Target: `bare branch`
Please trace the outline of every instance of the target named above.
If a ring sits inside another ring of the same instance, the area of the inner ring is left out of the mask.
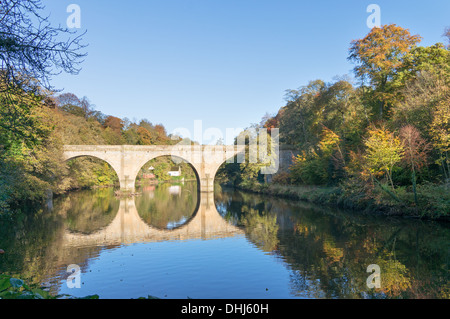
[[[1,75],[3,81],[18,84],[18,74],[22,78],[31,78],[36,80],[39,85],[51,90],[50,80],[52,76],[65,72],[71,74],[76,74],[81,70],[80,65],[87,54],[83,51],[87,46],[82,43],[85,33],[77,35],[76,32],[60,26],[55,27],[50,24],[48,17],[41,14],[44,8],[40,0],[2,0],[0,10],[1,21],[0,28],[0,47]]]

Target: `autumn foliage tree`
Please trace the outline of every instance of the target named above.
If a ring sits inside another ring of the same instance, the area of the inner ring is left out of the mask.
[[[137,133],[139,137],[138,142],[141,145],[151,145],[152,143],[152,138],[151,134],[146,128],[139,126],[137,130]]]
[[[356,64],[354,72],[359,81],[356,86],[348,76],[336,77],[328,83],[319,79],[311,81],[297,89],[285,91],[286,104],[274,115],[265,115],[261,121],[261,126],[269,130],[279,128],[280,144],[295,152],[288,172],[282,171],[270,180],[275,184],[324,185],[337,187],[344,194],[339,198],[352,207],[371,201],[384,205],[408,205],[414,213],[426,211],[430,216],[449,212],[450,162],[450,50],[442,43],[420,47],[421,36],[411,34],[407,29],[392,24],[374,28],[363,38],[351,42],[348,59]],[[234,180],[236,185],[246,188],[247,180],[255,177],[242,170]],[[385,193],[391,196],[397,203],[386,201]],[[384,193],[379,192],[373,186],[380,187]],[[450,33],[447,29],[445,36],[450,38]],[[442,175],[444,184],[438,183]],[[409,192],[411,183],[413,192]]]
[[[411,178],[413,187],[414,197],[416,205],[418,204],[417,192],[416,183],[417,179],[416,174],[418,172],[426,165],[428,157],[428,153],[431,149],[431,145],[423,138],[422,138],[420,133],[413,125],[407,125],[402,127],[400,131],[400,138],[403,144],[405,152],[404,153],[403,161],[406,165],[411,171]]]
[[[124,125],[123,120],[119,118],[113,116],[109,116],[105,121],[104,126],[107,128],[111,128],[114,132],[119,133],[120,133]]]
[[[352,41],[348,59],[358,64],[354,69],[356,76],[360,79],[363,84],[369,84],[373,98],[377,101],[380,119],[386,115],[387,110],[398,98],[391,85],[397,71],[401,69],[403,65],[403,58],[415,45],[421,41],[421,37],[417,35],[411,35],[409,31],[394,24],[382,26],[381,28],[373,28],[369,34],[362,39]]]
[[[367,167],[376,180],[376,175],[381,175],[385,173],[393,191],[395,191],[394,184],[392,178],[392,172],[395,166],[402,160],[404,153],[404,148],[400,139],[391,132],[382,126],[381,128],[371,128],[368,130],[369,136],[364,143],[366,147],[366,153],[364,157],[365,158]]]

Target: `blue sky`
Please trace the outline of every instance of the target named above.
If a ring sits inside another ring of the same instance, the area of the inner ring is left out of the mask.
[[[171,132],[178,127],[184,127],[193,132],[194,120],[203,120],[203,128],[216,127],[225,132],[226,128],[244,128],[259,121],[265,113],[276,113],[283,104],[284,90],[297,88],[315,79],[330,81],[337,75],[351,74],[353,66],[347,59],[349,45],[352,40],[362,38],[370,31],[366,24],[369,14],[365,10],[372,3],[380,5],[382,24],[394,23],[424,37],[421,46],[445,41],[442,35],[446,26],[450,26],[450,0],[417,1],[413,0],[379,1],[347,0],[343,1],[257,0],[140,0],[118,1],[94,0],[43,0],[52,23],[65,25],[68,14],[65,9],[73,2],[81,7],[81,30],[88,30],[84,41],[89,44],[87,57],[78,76],[61,74],[53,78],[53,86],[86,97],[103,113],[138,121],[145,118],[156,124],[161,123]]]

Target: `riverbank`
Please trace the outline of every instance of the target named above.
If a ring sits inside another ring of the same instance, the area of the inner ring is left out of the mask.
[[[345,189],[340,187],[310,186],[302,186],[271,184],[263,184],[256,183],[248,185],[241,185],[234,188],[253,193],[303,201],[321,205],[356,211],[366,214],[376,214],[388,216],[395,216],[426,219],[450,222],[450,193],[444,185],[430,185],[422,186],[419,190],[420,201],[417,207],[412,198],[413,194],[410,194],[402,189],[398,193],[399,201],[394,201],[386,198],[382,201],[378,198],[371,197],[362,190],[357,191]]]

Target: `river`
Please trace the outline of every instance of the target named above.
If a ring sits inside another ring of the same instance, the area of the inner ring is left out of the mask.
[[[311,205],[306,203],[255,195],[217,186],[214,195],[198,194],[195,181],[181,184],[163,184],[146,186],[140,189],[141,195],[134,198],[115,198],[113,189],[84,190],[55,198],[51,207],[20,214],[13,222],[1,222],[0,247],[6,252],[0,256],[0,271],[47,287],[54,294],[66,294],[79,297],[96,294],[103,298],[133,298],[155,296],[161,298],[264,299],[319,298],[450,298],[449,287],[450,228],[448,224],[421,220],[372,216]],[[374,274],[367,269],[371,265],[378,265],[380,288],[368,286],[368,277]],[[74,264],[81,272],[73,274]]]

